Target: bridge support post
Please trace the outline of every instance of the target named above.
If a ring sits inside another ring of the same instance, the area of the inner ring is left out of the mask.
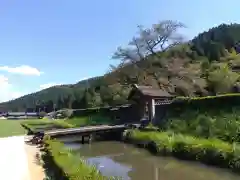
[[[94,135],[90,134],[88,139],[88,143],[91,143],[93,138],[93,136]]]
[[[83,144],[84,144],[86,140],[88,142],[86,143],[91,143],[93,138],[93,135],[91,134],[89,135],[83,135],[82,137],[82,141],[81,139],[82,143]],[[86,138],[86,139],[85,140],[85,138]]]
[[[83,145],[85,141],[85,137],[83,135],[82,138],[81,142]]]

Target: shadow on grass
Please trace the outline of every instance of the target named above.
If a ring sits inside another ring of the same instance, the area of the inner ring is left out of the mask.
[[[68,180],[65,175],[63,171],[57,166],[56,165],[54,162],[53,157],[47,152],[45,152],[47,151],[43,148],[40,149],[41,154],[42,166],[44,170],[46,178],[43,180]]]

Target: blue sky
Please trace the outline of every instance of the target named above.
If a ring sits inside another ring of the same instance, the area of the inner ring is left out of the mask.
[[[104,74],[108,70],[109,64],[117,61],[110,58],[118,46],[127,44],[127,43],[137,31],[137,25],[143,25],[148,28],[152,24],[162,20],[177,20],[185,23],[187,27],[182,33],[189,39],[197,35],[198,33],[220,24],[234,22],[240,23],[239,10],[240,1],[235,0],[221,1],[213,0],[209,1],[205,0],[170,0],[166,1],[160,0],[105,0],[101,1],[95,0],[82,1],[78,0],[43,0],[39,1],[27,0],[1,0],[0,5],[0,102],[12,99],[28,93],[40,90],[53,84],[57,84],[74,83],[85,78]]]

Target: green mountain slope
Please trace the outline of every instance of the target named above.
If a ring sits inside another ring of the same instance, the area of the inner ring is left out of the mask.
[[[119,48],[113,58],[121,59],[121,64],[105,75],[84,80],[72,85],[55,86],[38,92],[27,95],[11,101],[0,104],[0,111],[10,110],[15,111],[22,111],[27,109],[29,111],[51,111],[55,108],[82,108],[98,106],[122,104],[127,102],[126,98],[130,89],[130,84],[135,83],[155,86],[178,95],[189,96],[200,96],[233,92],[238,92],[239,85],[240,65],[240,57],[238,54],[240,38],[240,24],[234,24],[229,25],[223,24],[200,34],[189,42],[183,43],[177,42],[165,50],[159,51],[159,48],[155,50],[155,39],[148,39],[153,32],[158,34],[160,38],[163,34],[163,31],[158,31],[162,28],[168,23],[173,28],[179,27],[171,21],[164,21],[159,24],[147,29],[141,29],[140,33],[130,42],[131,48]],[[136,50],[138,46],[142,48],[140,53]],[[170,33],[175,34],[174,28]],[[150,42],[151,49],[146,42]],[[166,38],[172,38],[171,36]]]

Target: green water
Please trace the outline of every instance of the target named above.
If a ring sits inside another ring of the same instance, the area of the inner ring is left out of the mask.
[[[72,148],[76,154],[80,154],[86,158],[89,164],[94,165],[99,169],[101,173],[107,176],[120,176],[124,180],[239,180],[240,176],[233,173],[225,169],[220,169],[207,166],[203,165],[199,163],[176,160],[177,159],[166,157],[155,157],[145,150],[136,148],[131,145],[124,144],[119,142],[111,142],[108,141],[104,142],[96,142],[89,144],[82,145],[74,143],[67,143],[66,146]]]

